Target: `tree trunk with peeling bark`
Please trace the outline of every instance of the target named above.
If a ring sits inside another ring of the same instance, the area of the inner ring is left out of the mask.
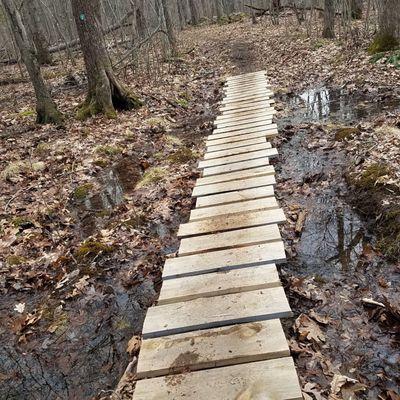
[[[101,113],[110,118],[116,118],[116,110],[128,110],[140,107],[142,103],[136,97],[129,93],[128,89],[118,80],[113,71],[110,59],[106,51],[105,41],[101,25],[100,0],[71,0],[73,13],[80,41],[86,68],[88,80],[88,92],[86,100],[81,106],[78,112],[78,118],[83,119]]]
[[[63,120],[62,115],[57,109],[55,102],[52,99],[49,91],[45,84],[37,58],[35,47],[33,41],[28,35],[20,13],[12,0],[2,0],[6,16],[9,20],[15,40],[19,49],[23,61],[26,67],[34,88],[36,97],[36,109],[37,115],[36,122],[42,124],[51,123],[60,124]]]

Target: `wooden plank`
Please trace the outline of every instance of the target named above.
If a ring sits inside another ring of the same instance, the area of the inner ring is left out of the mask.
[[[214,131],[215,134],[234,131],[252,128],[260,126],[263,126],[272,124],[272,120],[273,120],[272,116],[265,118],[253,119],[246,121],[237,123],[229,124],[223,124],[223,126],[218,126]]]
[[[228,212],[227,206],[214,206],[221,208],[218,210],[214,210],[215,212],[220,211],[220,213],[213,217],[208,217],[192,219],[187,223],[180,226],[178,236],[181,237],[197,236],[201,234],[208,234],[229,231],[233,229],[241,229],[279,223],[286,221],[283,211],[277,207],[278,205],[274,197],[264,198],[264,204],[261,209],[254,206],[255,210],[249,210],[241,212],[232,213]],[[198,210],[205,210],[208,208],[202,208]],[[260,200],[250,200],[255,202]]]
[[[261,90],[267,91],[268,90],[272,90],[272,86],[269,84],[264,80],[259,80],[252,83],[234,84],[229,84],[224,86],[223,89],[224,94],[229,95],[227,94],[232,94],[241,93],[254,90],[258,91]]]
[[[169,304],[203,298],[257,290],[281,286],[278,272],[274,264],[253,266],[252,268],[233,269],[224,271],[178,279],[166,280],[163,284],[157,304],[162,305]]]
[[[239,99],[243,97],[249,97],[253,96],[266,95],[270,96],[274,94],[273,93],[272,91],[264,87],[265,88],[260,88],[253,87],[253,88],[243,89],[238,91],[230,92],[225,92],[225,96],[224,99]]]
[[[240,132],[241,134],[250,133],[249,131],[256,128],[260,129],[270,129],[270,128],[272,124],[272,119],[269,119],[265,121],[254,121],[256,122],[247,123],[243,125],[238,125],[230,127],[222,128],[218,128],[213,131],[213,134],[217,135],[218,134],[236,132]]]
[[[243,85],[254,85],[258,83],[262,83],[269,84],[268,81],[265,76],[259,75],[261,76],[244,77],[240,79],[228,80],[226,82],[224,86],[225,87],[233,87]]]
[[[216,116],[215,123],[217,125],[223,123],[229,123],[231,122],[245,120],[260,116],[274,115],[278,112],[275,109],[271,108],[260,108],[262,109],[258,109],[251,111],[247,111],[240,113],[235,114],[221,115],[217,117]]]
[[[257,122],[261,121],[272,120],[273,116],[272,113],[264,113],[260,114],[254,114],[254,116],[252,116],[240,119],[234,119],[221,122],[215,121],[214,125],[218,128],[222,128],[241,125],[245,125],[252,122]]]
[[[233,231],[220,232],[182,239],[178,253],[180,256],[193,254],[239,247],[244,246],[281,240],[281,236],[278,226],[275,224],[241,229]]]
[[[250,138],[242,141],[236,141],[228,143],[214,144],[207,145],[207,152],[220,151],[238,148],[238,147],[242,147],[247,146],[259,144],[267,144],[267,145],[269,149],[273,146],[265,140],[267,140],[265,134],[263,135],[265,136],[259,136],[254,138]]]
[[[198,166],[201,170],[203,168],[219,166],[237,162],[255,159],[265,157],[274,157],[278,155],[278,152],[276,148],[271,148],[273,149],[261,150],[255,151],[247,153],[231,156],[223,157],[215,159],[207,160],[200,161]]]
[[[291,356],[272,360],[259,361],[251,363],[202,370],[175,376],[170,378],[160,377],[142,381],[137,382],[133,400],[176,400],[180,399],[191,400],[251,400],[303,400],[295,367]]]
[[[263,109],[267,110],[271,110],[273,105],[274,103],[275,105],[275,100],[273,99],[269,99],[271,100],[267,100],[254,102],[251,101],[246,104],[242,104],[238,106],[230,106],[224,107],[219,110],[221,114],[220,115],[228,116],[229,115],[236,114],[249,111]]]
[[[227,114],[230,112],[245,111],[253,109],[255,109],[255,107],[264,106],[270,107],[270,106],[276,102],[272,99],[254,99],[252,100],[243,102],[235,104],[227,105],[220,107],[220,111],[223,115],[223,113]]]
[[[255,96],[250,95],[248,96],[237,98],[226,98],[221,101],[222,106],[241,105],[242,103],[251,102],[255,102],[263,100],[269,100],[270,98],[273,94],[271,93],[265,93],[267,94],[262,94]]]
[[[227,78],[225,80],[228,82],[235,81],[247,78],[251,78],[261,76],[265,78],[266,80],[266,70],[262,70],[260,71],[256,71],[254,72],[237,75],[225,77]]]
[[[254,133],[265,132],[266,136],[269,137],[273,137],[276,135],[277,131],[277,125],[275,124],[269,124],[264,127],[262,126],[248,129],[230,132],[216,133],[209,135],[208,140],[213,140],[231,137]]]
[[[246,106],[241,109],[229,110],[225,112],[218,115],[218,121],[236,117],[240,117],[242,116],[249,115],[260,112],[270,112],[277,111],[273,108],[273,104],[267,103],[259,102],[261,103],[254,103],[252,107],[250,106]]]
[[[233,224],[229,221],[236,218],[245,220],[246,217],[250,220],[242,223],[250,225],[247,226],[254,226],[273,222],[276,223],[285,221],[285,216],[282,210],[280,208],[274,196],[265,198],[259,199],[253,199],[227,205],[225,204],[198,208],[191,211],[190,222],[186,224],[181,224],[181,228],[180,232],[184,232],[183,226],[194,225],[194,221],[208,219],[223,216],[227,218],[225,223],[229,229],[237,228],[241,226],[238,226],[229,227]],[[207,224],[211,224],[211,221],[207,221]],[[261,212],[261,210],[270,210]]]
[[[196,186],[193,191],[192,194],[193,197],[205,196],[220,193],[222,193],[240,190],[270,185],[274,185],[276,183],[274,175],[268,175],[266,176],[250,177],[245,179],[232,181],[213,184]]]
[[[222,144],[240,142],[245,141],[250,139],[264,137],[262,138],[266,139],[266,134],[264,130],[248,134],[238,135],[219,139],[215,139],[214,140],[213,135],[210,135],[206,142],[206,146],[213,146]],[[275,131],[276,135],[278,134],[277,130],[276,132]]]
[[[203,169],[203,177],[211,176],[216,175],[223,174],[231,172],[240,171],[247,169],[250,169],[268,165],[270,160],[266,157],[257,159],[229,164],[223,166],[208,168]]]
[[[215,272],[229,269],[244,268],[259,264],[274,263],[282,262],[286,260],[284,246],[282,241],[261,244],[232,249],[204,253],[188,256],[167,259],[164,266],[163,275],[164,280]]]
[[[137,369],[137,379],[156,377],[176,373],[192,371],[238,364],[287,357],[291,355],[281,324],[279,320],[270,320],[232,326],[185,333],[154,339],[144,340],[141,346]]]
[[[254,151],[263,150],[271,150],[271,144],[266,142],[258,144],[250,145],[249,145],[232,149],[209,152],[207,152],[204,156],[204,160],[208,160],[229,156],[240,155],[238,154],[249,153]]]
[[[195,330],[215,328],[234,324],[245,323],[290,317],[292,316],[291,310],[282,286],[260,290],[226,295],[208,298],[195,299],[195,300],[158,306],[149,308],[146,317],[143,328],[143,338],[152,338],[193,331]]]
[[[199,208],[206,207],[223,204],[232,204],[232,203],[250,200],[254,200],[258,198],[262,198],[274,196],[274,190],[273,186],[265,186],[261,187],[235,191],[227,193],[218,194],[201,197],[198,197],[196,201],[196,207]]]
[[[275,173],[274,167],[269,165],[265,165],[260,167],[238,171],[232,172],[200,178],[198,178],[196,182],[196,186],[216,184],[219,183],[240,180],[253,177],[260,176],[274,175]]]

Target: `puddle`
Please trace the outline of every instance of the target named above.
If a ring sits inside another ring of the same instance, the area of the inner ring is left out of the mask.
[[[280,96],[280,100],[286,103],[291,111],[290,117],[282,120],[281,123],[301,124],[299,123],[316,121],[325,122],[329,120],[332,122],[348,123],[357,122],[361,119],[380,113],[387,110],[393,110],[400,109],[400,99],[390,97],[390,92],[385,92],[366,95],[365,93],[357,92],[350,94],[345,89],[331,89],[323,86],[309,89],[299,94],[290,94]]]
[[[125,195],[133,191],[137,182],[138,182],[143,174],[138,161],[134,159],[124,159],[105,171],[98,178],[98,182],[101,189],[96,193],[87,197],[82,202],[75,202],[71,210],[72,213],[78,222],[77,230],[83,239],[91,235],[101,227],[104,221],[114,208],[123,203]]]
[[[307,278],[313,277],[324,301],[320,303],[314,303],[295,296],[289,291],[293,307],[297,313],[303,312],[309,314],[311,307],[318,313],[329,316],[333,322],[324,329],[327,340],[321,353],[343,374],[353,377],[368,385],[368,390],[356,398],[363,399],[375,399],[387,390],[394,390],[400,380],[400,371],[396,366],[400,360],[394,334],[395,327],[389,329],[371,316],[371,312],[360,303],[364,297],[380,300],[385,296],[399,297],[400,278],[394,267],[369,250],[374,242],[374,237],[367,233],[366,226],[361,218],[346,202],[348,190],[344,175],[348,161],[345,152],[333,148],[324,135],[323,131],[310,126],[309,130],[304,125],[314,122],[359,123],[364,118],[385,110],[394,110],[400,103],[368,103],[360,96],[346,96],[343,92],[317,88],[296,96],[287,96],[283,99],[291,111],[289,115],[277,122],[284,137],[279,147],[280,159],[276,166],[278,180],[277,193],[289,217],[297,218],[299,209],[307,212],[301,236],[296,235],[292,229],[284,230],[285,241],[292,253],[283,269],[291,276]],[[312,360],[301,357],[296,361],[303,377],[310,380],[309,370]],[[323,387],[329,387],[329,380],[321,370],[310,379]],[[385,287],[378,282],[388,282],[389,286]]]

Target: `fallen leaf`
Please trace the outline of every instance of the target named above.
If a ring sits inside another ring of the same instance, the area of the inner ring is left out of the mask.
[[[295,320],[295,330],[299,333],[301,341],[302,340],[306,339],[312,341],[318,343],[325,342],[325,336],[317,324],[310,318],[306,314],[302,314]]]
[[[127,354],[128,352],[131,356],[132,355],[137,352],[140,348],[141,342],[141,338],[138,336],[133,336],[129,341],[127,347]]]

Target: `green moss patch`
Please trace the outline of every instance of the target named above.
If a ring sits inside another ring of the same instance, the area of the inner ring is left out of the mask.
[[[26,262],[26,258],[25,258],[21,256],[13,255],[11,255],[7,257],[6,262],[8,266],[18,266],[23,264]]]
[[[84,184],[76,188],[74,192],[74,198],[79,201],[81,201],[87,198],[93,188],[93,185],[89,183],[85,184]]]
[[[167,170],[164,168],[158,167],[155,167],[148,169],[144,174],[141,180],[137,183],[136,188],[139,189],[146,187],[159,182],[165,178],[167,174]]]
[[[358,128],[350,127],[344,127],[339,129],[338,129],[335,134],[335,140],[338,141],[343,141],[349,139],[350,139],[355,136],[360,134],[360,130]]]
[[[114,156],[122,153],[123,149],[122,148],[118,146],[108,145],[99,145],[95,150],[96,153],[101,155],[108,156]]]
[[[167,159],[170,163],[177,164],[183,164],[188,163],[197,159],[198,157],[198,153],[194,151],[187,147],[181,147],[176,151],[168,156]]]
[[[75,253],[76,258],[80,261],[81,261],[87,258],[91,258],[97,256],[101,254],[105,254],[110,253],[113,251],[113,247],[107,245],[97,241],[92,240],[88,240],[81,244],[78,248]]]
[[[378,53],[391,51],[397,49],[399,46],[399,41],[393,36],[386,34],[381,34],[376,36],[371,44],[368,49],[369,54],[376,54]]]

